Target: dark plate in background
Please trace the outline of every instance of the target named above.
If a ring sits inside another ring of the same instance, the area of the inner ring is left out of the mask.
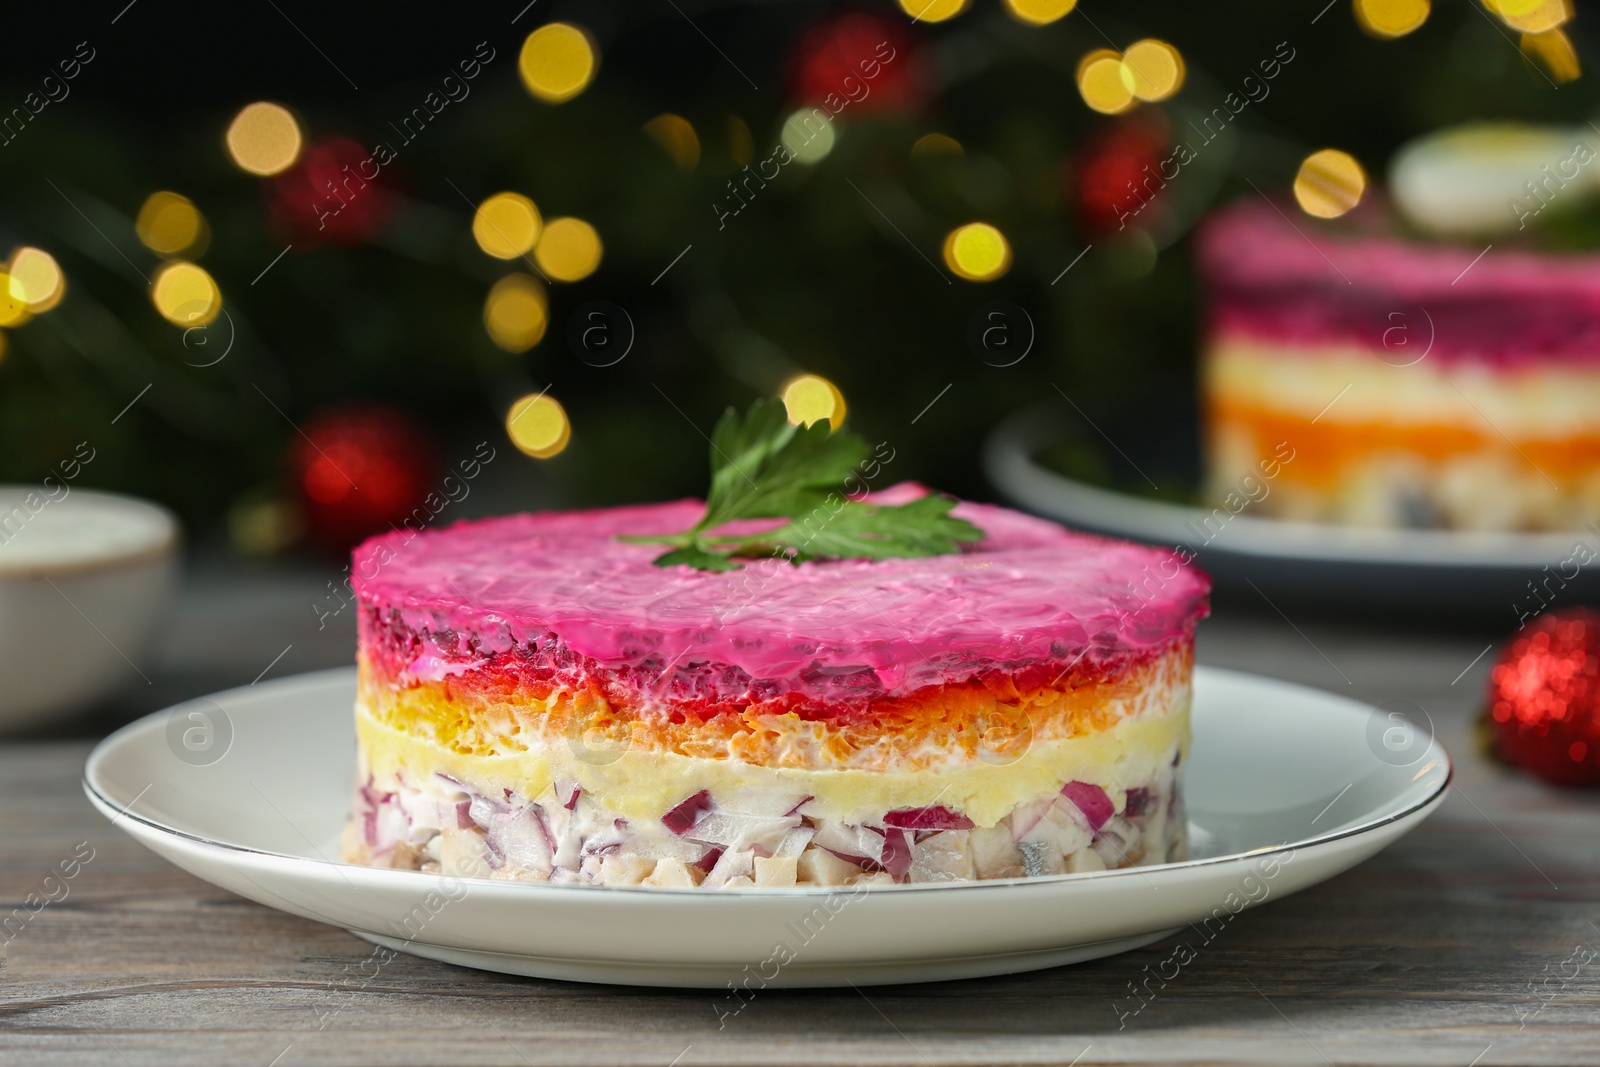
[[[1017,412],[992,432],[983,452],[985,472],[998,491],[1017,506],[1073,527],[1157,545],[1186,545],[1196,551],[1199,564],[1215,578],[1219,592],[1335,608],[1382,608],[1395,614],[1435,614],[1442,609],[1511,627],[1545,609],[1600,600],[1600,529],[1550,534],[1497,534],[1425,529],[1378,529],[1283,521],[1203,507],[1198,503],[1199,449],[1193,402],[1164,405],[1146,398],[1123,412],[1095,413],[1093,421],[1070,401],[1049,403]]]

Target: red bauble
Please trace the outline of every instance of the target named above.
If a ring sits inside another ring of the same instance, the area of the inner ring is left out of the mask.
[[[1487,718],[1497,749],[1506,759],[1555,784],[1600,786],[1600,612],[1586,607],[1548,613],[1522,630],[1502,652],[1490,673]]]
[[[403,524],[408,517],[420,514],[424,523],[430,514],[423,504],[429,493],[435,491],[439,466],[435,449],[427,431],[401,412],[380,406],[364,405],[327,409],[308,420],[292,440],[287,460],[290,476],[305,513],[308,531],[319,547],[343,553],[368,536]]]
[[[274,177],[270,210],[281,239],[306,247],[326,242],[346,244],[360,243],[375,235],[388,218],[391,203],[381,183],[381,161],[356,142],[344,137],[331,137],[307,148],[296,164]]]
[[[1160,170],[1170,132],[1164,116],[1153,108],[1135,117],[1121,119],[1088,140],[1080,154],[1076,170],[1076,205],[1079,224],[1087,236],[1094,238],[1134,225],[1150,225],[1161,211],[1159,192],[1164,183]]]
[[[819,23],[808,30],[798,42],[791,63],[791,89],[799,103],[823,106],[835,114],[867,113],[873,111],[909,111],[919,106],[925,96],[924,82],[910,33],[902,21],[857,11]]]

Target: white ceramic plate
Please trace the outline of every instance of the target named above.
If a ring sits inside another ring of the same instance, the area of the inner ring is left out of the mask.
[[[370,869],[334,861],[354,770],[353,669],[319,672],[226,692],[146,717],[103,740],[87,761],[84,787],[96,807],[144,844],[202,879],[269,906],[349,929],[375,943],[452,963],[507,972],[582,981],[688,987],[861,985],[985,976],[1079,962],[1148,944],[1189,923],[1223,925],[1232,913],[1322,881],[1360,862],[1413,828],[1441,802],[1451,778],[1451,761],[1434,739],[1357,702],[1285,683],[1201,666],[1197,672],[1192,756],[1186,779],[1194,860],[1120,871],[979,883],[885,887],[867,890],[603,888],[453,879],[410,871]]]
[[[1187,545],[1198,553],[1200,564],[1220,582],[1249,580],[1262,589],[1346,604],[1418,605],[1431,612],[1445,606],[1481,610],[1510,621],[1519,609],[1537,614],[1541,607],[1525,584],[1541,578],[1546,564],[1594,596],[1600,579],[1580,565],[1589,555],[1575,550],[1581,543],[1590,554],[1600,550],[1600,527],[1565,533],[1497,533],[1433,529],[1388,529],[1278,520],[1241,512],[1220,525],[1209,509],[1143,497],[1076,480],[1039,464],[1034,455],[1055,442],[1074,438],[1099,451],[1104,440],[1076,413],[1051,406],[1028,409],[1005,421],[990,437],[984,449],[984,471],[1000,493],[1020,507],[1077,528],[1162,546]],[[1115,427],[1121,445],[1141,455],[1139,444]],[[1562,596],[1583,599],[1576,589]]]

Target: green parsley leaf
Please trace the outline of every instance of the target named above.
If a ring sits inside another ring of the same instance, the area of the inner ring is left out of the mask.
[[[712,476],[705,514],[691,528],[678,534],[623,536],[621,540],[674,546],[653,561],[658,566],[687,565],[701,570],[726,571],[741,567],[734,559],[774,555],[796,563],[820,559],[920,557],[958,552],[962,543],[980,540],[985,534],[973,524],[949,514],[957,501],[934,493],[902,505],[868,504],[847,499],[844,486],[871,452],[866,442],[852,432],[832,431],[824,419],[806,428],[791,424],[780,400],[760,400],[744,416],[729,408],[712,432],[710,459]],[[775,517],[790,520],[764,532],[720,536],[712,532],[735,520]]]
[[[716,571],[728,571],[740,569],[740,565],[725,555],[710,550],[697,542],[664,553],[653,561],[656,566],[688,565],[698,569]]]
[[[705,513],[695,530],[713,529],[737,518],[796,517],[822,504],[830,492],[837,492],[870,452],[867,443],[854,434],[832,432],[824,419],[803,428],[789,423],[782,400],[758,400],[742,419],[731,407],[713,430],[710,457],[712,480]]]
[[[795,520],[761,537],[763,546],[770,545],[773,554],[788,555],[795,563],[809,559],[846,558],[882,559],[931,556],[959,552],[961,542],[976,542],[984,533],[969,521],[949,515],[957,501],[944,495],[930,494],[906,504],[895,506],[848,502],[835,513],[825,505],[804,518]],[[764,554],[745,544],[735,554],[742,555]]]

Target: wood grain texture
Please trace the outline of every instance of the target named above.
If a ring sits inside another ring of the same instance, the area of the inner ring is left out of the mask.
[[[1373,700],[1411,699],[1428,711],[1457,763],[1457,790],[1433,819],[1387,852],[1330,882],[1241,915],[1210,943],[1189,935],[1092,964],[987,980],[841,991],[763,992],[719,1029],[719,994],[589,986],[485,974],[407,956],[363,969],[374,950],[347,933],[248,903],[186,875],[136,844],[92,810],[79,789],[87,742],[33,740],[0,749],[0,920],[44,887],[44,877],[84,843],[94,851],[58,899],[12,931],[0,976],[0,1064],[543,1064],[727,1064],[1294,1063],[1520,1064],[1600,1062],[1600,963],[1562,968],[1577,946],[1600,950],[1600,809],[1595,795],[1555,791],[1489,764],[1476,753],[1469,734],[1489,656],[1451,683],[1495,635],[1418,638],[1264,615],[1214,619],[1205,626],[1200,659],[1283,677]],[[1134,1015],[1129,988],[1172,955],[1180,941],[1197,954]],[[238,658],[265,663],[281,635],[268,635]]]

